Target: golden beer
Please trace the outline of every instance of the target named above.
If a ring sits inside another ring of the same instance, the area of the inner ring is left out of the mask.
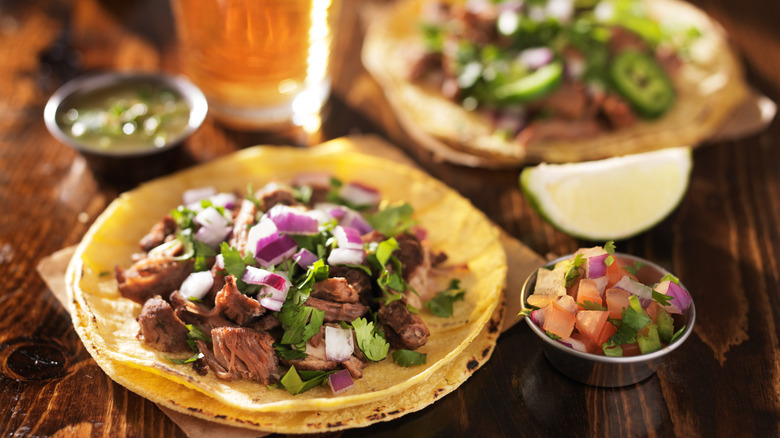
[[[296,116],[318,113],[330,90],[328,67],[338,0],[171,0],[177,23],[181,69],[207,96],[212,114],[227,124],[238,127],[269,127],[295,120]]]

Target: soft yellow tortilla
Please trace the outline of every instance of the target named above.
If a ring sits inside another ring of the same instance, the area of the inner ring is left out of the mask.
[[[189,399],[205,401],[198,409],[208,413],[215,409],[269,415],[297,412],[330,412],[352,407],[383,402],[391,397],[408,398],[410,392],[459,356],[481,332],[497,308],[506,276],[506,260],[497,229],[466,200],[440,182],[417,170],[383,159],[346,151],[336,141],[310,149],[279,147],[257,147],[246,149],[225,158],[148,183],[117,198],[95,222],[79,245],[69,266],[67,280],[74,326],[97,363],[113,378],[134,391],[156,401],[162,400],[172,407],[191,405]],[[273,179],[286,180],[303,171],[329,171],[342,180],[364,181],[378,187],[389,201],[407,201],[414,207],[416,217],[427,230],[432,247],[447,252],[451,264],[467,263],[470,273],[461,283],[467,290],[465,301],[456,302],[453,318],[437,318],[426,311],[420,312],[432,333],[427,345],[418,350],[428,355],[426,365],[405,368],[395,365],[389,357],[366,368],[363,378],[355,381],[355,387],[344,394],[333,395],[328,387],[320,387],[296,396],[246,380],[227,382],[210,375],[198,376],[189,365],[175,365],[165,360],[162,353],[142,345],[136,338],[138,327],[135,319],[142,306],[120,297],[112,273],[115,265],[128,266],[131,254],[138,251],[137,242],[156,220],[180,203],[181,192],[189,188],[212,185],[223,191],[245,189],[249,182],[256,188]],[[191,389],[168,394],[160,385],[160,377],[170,384]],[[127,369],[133,369],[133,379],[127,377]]]
[[[704,34],[692,47],[693,62],[685,64],[678,75],[673,78],[678,95],[677,102],[671,110],[656,121],[642,121],[631,127],[590,138],[574,140],[544,141],[523,146],[491,135],[492,127],[482,116],[444,98],[439,91],[409,82],[406,78],[410,52],[421,50],[420,11],[425,0],[404,0],[391,6],[372,23],[367,32],[361,57],[366,68],[382,86],[402,125],[413,138],[445,159],[468,165],[492,167],[514,166],[528,163],[584,161],[678,146],[697,146],[718,130],[719,124],[749,95],[740,64],[730,45],[722,28],[702,11],[687,3],[676,0],[660,0],[646,1],[650,14],[666,25],[695,25]]]

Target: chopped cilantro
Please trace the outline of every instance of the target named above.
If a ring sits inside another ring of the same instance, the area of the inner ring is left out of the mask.
[[[195,260],[194,271],[197,272],[209,270],[211,266],[210,267],[209,259],[215,256],[216,252],[213,248],[206,244],[202,242],[195,240],[194,245]]]
[[[567,287],[573,285],[577,278],[584,272],[584,268],[581,267],[585,264],[585,259],[582,254],[577,254],[572,261],[566,273],[565,278]]]
[[[243,293],[249,295],[256,292],[260,287],[256,285],[250,285],[244,282],[242,278],[247,266],[254,265],[255,260],[252,254],[250,253],[242,257],[237,248],[232,247],[226,242],[222,242],[220,248],[225,268],[228,273],[236,278],[236,283],[239,290]]]
[[[302,290],[302,289],[311,288],[315,282],[322,281],[328,278],[329,272],[329,266],[321,259],[314,262],[307,270],[305,279],[296,287]]]
[[[400,349],[393,352],[392,357],[394,362],[399,366],[408,367],[425,364],[427,359],[427,355],[426,354],[404,349]]]
[[[640,261],[636,261],[633,265],[629,265],[623,266],[622,270],[623,269],[632,275],[636,277],[637,274],[640,269],[646,264]]]
[[[615,259],[614,257],[615,247],[614,241],[609,241],[604,244],[603,249],[607,252],[608,256],[605,260],[604,262],[606,266],[610,266],[614,263]]]
[[[171,216],[177,224],[180,229],[190,229],[194,228],[194,217],[196,216],[196,212],[186,207],[187,206],[180,205],[175,209],[170,212]]]
[[[464,300],[466,290],[460,288],[460,279],[452,279],[447,289],[437,293],[435,297],[424,303],[425,307],[433,314],[440,317],[450,317],[453,313],[453,304],[455,301]]]
[[[545,331],[546,335],[552,339],[555,340],[561,339],[561,336],[555,334],[549,331]]]
[[[394,236],[404,232],[416,224],[416,220],[412,219],[413,209],[411,205],[407,203],[391,205],[386,206],[375,214],[367,214],[366,218],[373,228],[386,236]]]
[[[654,290],[652,292],[652,299],[658,303],[663,306],[666,306],[670,304],[670,300],[674,299],[674,297],[664,294],[661,293]]]
[[[627,324],[622,324],[618,329],[615,334],[610,337],[608,341],[602,345],[607,346],[613,346],[632,343],[636,342],[637,330],[634,329]]]
[[[308,306],[297,305],[288,300],[284,304],[277,316],[284,330],[284,334],[280,342],[281,344],[290,345],[302,345],[319,331],[323,321],[325,312]]]
[[[304,204],[308,204],[311,200],[312,195],[313,191],[312,187],[307,185],[301,185],[303,186],[293,187],[292,189],[293,197],[299,202]]]
[[[166,355],[164,355],[165,359],[175,364],[181,365],[194,362],[199,359],[203,357],[203,353],[197,352],[188,358],[182,359],[178,359],[169,357]]]
[[[278,343],[274,343],[273,346],[277,352],[280,357],[285,360],[297,360],[304,359],[308,356],[305,352],[294,349],[284,345]]]
[[[593,301],[588,300],[583,303],[576,303],[584,310],[589,310],[606,311],[607,309],[603,306]]]
[[[676,332],[675,332],[671,339],[669,343],[670,344],[676,341],[684,332],[686,328],[686,325],[684,325]]]
[[[297,371],[293,365],[279,381],[279,386],[287,390],[290,394],[295,395],[305,392],[317,386],[321,385],[325,382],[329,375],[337,371]]]
[[[386,341],[383,333],[379,327],[373,322],[369,322],[363,318],[356,318],[351,324],[355,331],[356,339],[359,348],[368,359],[374,361],[379,361],[383,359],[387,356],[389,349],[389,345]]]
[[[637,331],[640,330],[649,324],[652,320],[642,308],[636,295],[632,295],[629,299],[630,305],[623,310],[622,315],[623,325],[627,325]]]
[[[394,237],[390,237],[390,238],[386,240],[379,243],[377,247],[375,252],[377,260],[380,265],[385,266],[389,262],[393,252],[396,250],[400,249],[396,239]]]

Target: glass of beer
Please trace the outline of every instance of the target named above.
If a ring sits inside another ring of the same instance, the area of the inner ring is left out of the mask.
[[[209,102],[209,111],[222,123],[237,129],[272,129],[291,124],[301,126],[311,116],[317,117],[330,92],[329,64],[335,23],[338,14],[339,0],[171,0],[179,39],[181,71],[201,88]]]

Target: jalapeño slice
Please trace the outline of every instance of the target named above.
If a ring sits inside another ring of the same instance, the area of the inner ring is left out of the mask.
[[[675,93],[673,85],[663,69],[652,56],[635,50],[626,50],[616,55],[610,66],[610,77],[616,90],[632,107],[637,114],[646,118],[656,118],[662,114],[671,107],[675,100]]]
[[[505,103],[527,103],[542,98],[553,92],[560,85],[563,75],[563,64],[557,60],[536,70],[530,74],[512,82],[501,86],[495,89],[494,95],[498,102]]]

